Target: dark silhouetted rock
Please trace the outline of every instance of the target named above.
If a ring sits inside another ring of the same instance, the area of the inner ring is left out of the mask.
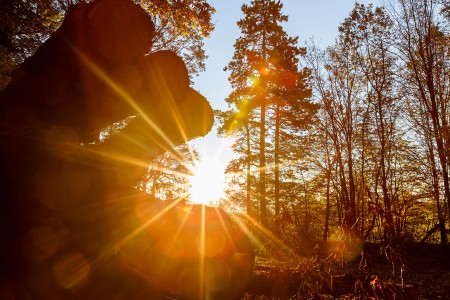
[[[72,6],[61,26],[36,52],[15,71],[11,82],[0,96],[0,299],[165,299],[171,292],[187,299],[206,297],[217,299],[233,299],[240,294],[251,272],[254,258],[252,247],[247,237],[229,219],[224,212],[196,205],[186,212],[185,206],[171,204],[154,199],[134,188],[146,170],[147,162],[165,151],[196,137],[205,135],[213,126],[213,112],[207,100],[189,86],[189,77],[183,61],[174,52],[162,51],[146,55],[151,49],[154,29],[151,19],[140,7],[127,0],[100,0]],[[133,116],[123,128],[102,142],[98,134],[104,127]]]

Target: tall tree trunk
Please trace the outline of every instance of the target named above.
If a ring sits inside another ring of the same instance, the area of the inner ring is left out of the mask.
[[[329,224],[331,205],[331,198],[330,194],[331,182],[332,164],[330,155],[331,156],[328,145],[328,140],[330,137],[326,133],[324,144],[325,148],[326,162],[325,166],[326,178],[326,195],[325,193],[326,201],[326,208],[325,217],[324,230],[322,240],[323,243],[326,243],[328,239],[329,228]],[[325,124],[326,128],[328,127],[327,120],[326,118],[325,120]]]
[[[417,88],[419,99],[423,105],[427,116],[431,121],[431,134],[437,149],[437,153],[441,170],[441,178],[444,188],[444,200],[447,204],[447,207],[450,211],[450,196],[449,175],[447,166],[449,155],[443,131],[445,122],[444,118],[446,114],[439,109],[439,95],[441,91],[438,84],[440,76],[444,76],[443,72],[437,68],[445,62],[438,59],[440,56],[438,44],[439,42],[436,37],[436,24],[433,19],[434,15],[434,6],[435,2],[430,0],[425,0],[419,4],[413,1],[407,1],[403,0],[399,2],[402,6],[405,24],[401,24],[407,29],[405,37],[405,47],[412,73],[412,78]],[[445,236],[445,241],[440,241],[444,247],[447,240]],[[442,229],[445,232],[445,222]],[[450,222],[450,213],[448,219]],[[433,151],[431,155],[435,155]]]
[[[322,239],[323,243],[327,242],[329,229],[329,223],[331,206],[330,191],[331,171],[331,167],[329,158],[329,154],[327,153],[327,161],[326,180],[326,205],[325,222],[324,227],[323,238]]]
[[[351,99],[351,91],[348,96],[347,105],[347,121],[346,119],[348,133],[347,134],[346,139],[348,162],[347,166],[348,168],[348,175],[349,201],[350,213],[348,217],[348,225],[352,240],[358,239],[360,238],[356,229],[357,228],[355,225],[357,219],[356,202],[356,191],[354,175],[353,146],[353,123]]]
[[[380,153],[379,160],[380,158],[381,180],[381,186],[383,195],[383,199],[385,214],[385,221],[387,226],[385,226],[384,231],[385,239],[390,240],[394,237],[395,233],[392,231],[394,231],[392,211],[391,202],[390,196],[388,190],[387,173],[386,158],[386,135],[385,130],[384,116],[382,106],[383,97],[381,91],[377,91],[377,96],[376,103],[378,123],[378,131],[380,146]]]
[[[246,149],[246,154],[247,158],[246,167],[246,209],[248,216],[252,216],[251,192],[251,172],[250,174],[251,168],[251,141],[250,130],[248,125],[247,123],[245,127],[246,133],[247,142]]]
[[[260,217],[260,221],[262,225],[267,226],[268,224],[267,210],[266,197],[266,177],[265,144],[265,137],[266,133],[265,122],[266,108],[265,103],[265,95],[262,100],[261,108],[260,127],[260,139],[259,144],[260,148],[259,157],[259,171],[260,175],[259,182]]]
[[[446,247],[447,237],[446,235],[445,220],[442,210],[440,200],[439,177],[433,148],[431,138],[432,138],[430,135],[428,140],[427,138],[428,151],[428,155],[431,166],[431,170],[433,190],[433,196],[435,200],[436,204],[439,225],[441,245],[444,249]],[[429,130],[429,123],[427,127]]]
[[[352,240],[357,240],[360,238],[359,234],[356,229],[357,229],[356,224],[357,217],[356,202],[356,190],[354,177],[353,164],[353,156],[351,152],[349,152],[348,157],[348,173],[349,191],[349,195],[350,213],[348,216],[348,221],[347,225],[348,225]],[[352,151],[351,145],[348,149],[348,151]]]
[[[442,131],[442,126],[440,120],[441,120],[437,106],[436,96],[434,90],[434,86],[430,81],[433,79],[429,78],[428,81],[428,85],[430,96],[431,104],[431,108],[430,113],[432,118],[433,134],[434,138],[437,148],[438,156],[441,168],[443,184],[444,184],[444,191],[445,201],[449,206],[450,200],[450,196],[449,175],[447,165],[448,155],[447,150],[444,146],[444,139]],[[428,76],[432,76],[432,74],[427,74]],[[446,242],[441,241],[442,244]],[[445,223],[444,228],[445,230]]]
[[[280,213],[280,174],[279,170],[280,160],[280,145],[279,147],[280,141],[280,106],[277,100],[275,107],[275,121],[274,144],[274,195],[275,217],[275,233],[279,235],[280,233],[280,217],[279,219]]]
[[[280,109],[279,105],[277,102],[276,109],[275,131],[274,142],[274,164],[275,162],[274,171],[274,196],[275,212],[275,216],[278,216],[280,212],[280,174],[279,170],[280,160],[280,149],[279,145],[280,137]]]
[[[260,148],[259,159],[260,164],[259,167],[260,178],[259,187],[260,211],[260,221],[263,226],[267,226],[268,224],[267,208],[266,197],[266,156],[265,152],[266,142],[266,110],[267,84],[266,79],[264,74],[260,74],[261,76],[261,83],[264,90],[262,94],[260,99],[261,103],[260,130],[260,139],[259,144]],[[267,57],[266,33],[267,32],[263,31],[262,36],[262,55],[263,61],[266,61]],[[264,16],[263,24],[267,24],[266,16]]]

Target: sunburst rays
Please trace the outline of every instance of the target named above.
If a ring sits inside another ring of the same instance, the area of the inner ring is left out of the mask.
[[[224,169],[225,171],[225,164],[217,158],[205,156],[194,166],[193,173],[189,180],[191,185],[191,200],[196,203],[210,205],[217,205],[220,199],[223,195],[225,180]]]
[[[263,249],[267,241],[271,242],[274,246],[271,252],[274,253],[287,253],[294,256],[294,258],[297,258],[295,249],[293,249],[276,236],[272,231],[265,227],[257,220],[245,212],[244,214],[236,214],[235,216],[237,224],[244,233],[249,237],[256,249]],[[231,202],[227,200],[223,200],[230,206],[234,206]],[[271,257],[274,258],[279,258],[277,257]],[[251,228],[248,227],[251,226]]]
[[[171,151],[178,157],[180,161],[184,160],[181,153],[177,152],[176,145],[158,124],[152,120],[152,119],[132,96],[89,58],[81,52],[74,48],[81,60],[92,72],[112,89],[116,95],[130,106],[145,122],[148,127],[155,132],[158,138],[152,139],[152,143],[156,145],[161,151]],[[166,109],[169,111],[173,121],[176,125],[179,132],[185,143],[189,140],[185,129],[186,127],[180,111],[169,87],[158,70],[156,69],[157,77],[161,79],[156,79],[159,84],[155,85],[159,88],[158,95],[165,95],[166,105]],[[105,147],[100,150],[98,148],[86,148],[87,151],[100,157],[104,157],[112,160],[140,167],[144,167],[148,166],[148,161],[143,160],[112,151],[108,151]],[[145,144],[131,136],[122,135],[122,138],[142,148],[146,148]],[[189,177],[190,175],[163,168],[159,170],[170,173],[177,173],[178,176]],[[190,164],[198,164],[198,160],[189,147],[191,161]],[[163,139],[164,143],[161,143],[159,139]]]
[[[155,141],[160,149],[174,151],[179,160],[183,161],[182,154],[173,149],[176,145],[158,124],[152,119],[132,96],[86,56],[81,53],[78,53],[83,62],[88,66],[90,70],[104,82],[126,103],[144,120],[146,125],[159,136]],[[140,224],[131,228],[127,232],[107,246],[89,266],[91,269],[96,267],[125,247],[131,241],[140,236],[147,230],[152,230],[152,226],[162,220],[170,213],[178,209],[187,195],[183,195],[160,209],[159,211],[148,214],[142,212]],[[200,226],[198,227],[199,245],[198,253],[197,292],[199,299],[211,299],[214,287],[213,279],[209,278],[211,276],[206,264],[208,241],[209,237],[207,227],[208,220],[205,206],[201,206]],[[260,225],[258,221],[243,213],[235,222],[244,233],[251,238],[253,244],[261,247],[264,242],[260,237],[271,240],[280,250],[290,249],[286,245],[267,229]],[[148,166],[148,162],[139,158],[117,153],[103,148],[99,150],[94,147],[86,147],[87,151],[93,155],[122,163],[143,167]],[[184,216],[175,229],[169,232],[171,236],[167,238],[166,257],[170,257],[172,254],[177,255],[176,245],[179,238],[186,229],[190,212],[184,212]],[[170,111],[171,117],[184,141],[188,141],[188,136],[185,130],[186,126],[175,101],[169,95],[166,108]],[[238,251],[233,233],[219,210],[215,208],[215,214],[219,224],[218,228],[224,235],[226,242],[234,252]],[[125,139],[145,149],[145,144],[131,136],[124,136]],[[189,177],[190,175],[160,167],[160,171],[169,172],[178,176]],[[161,81],[159,93],[170,95],[169,88]],[[193,166],[199,164],[195,156],[191,154]],[[225,201],[225,205],[233,205]],[[146,273],[141,275],[145,277]]]

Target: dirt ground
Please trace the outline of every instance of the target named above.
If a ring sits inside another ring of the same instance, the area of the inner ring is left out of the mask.
[[[245,296],[243,299],[248,300],[322,299],[421,299],[425,300],[444,299],[450,299],[450,250],[444,251],[436,245],[412,245],[401,248],[396,248],[396,259],[389,259],[384,251],[379,251],[379,246],[371,245],[369,262],[360,266],[361,259],[360,255],[345,263],[335,260],[336,256],[329,256],[325,263],[313,257],[306,257],[294,260],[268,258],[264,256],[257,256],[256,265]],[[367,291],[361,298],[355,295],[355,282],[359,279],[366,283]],[[381,285],[385,290],[389,286],[397,286],[399,292],[390,296],[381,292]],[[413,290],[411,294],[402,292],[407,290],[401,288],[402,281],[401,270],[401,265],[403,265],[403,284]],[[376,286],[380,286],[380,291],[375,295],[372,291]],[[335,284],[329,284],[334,279],[344,280]],[[394,260],[394,273],[392,262]]]

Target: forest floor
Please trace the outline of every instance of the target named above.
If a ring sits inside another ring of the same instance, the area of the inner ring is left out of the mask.
[[[385,252],[376,251],[380,246],[371,245],[369,262],[364,266],[360,267],[361,255],[357,254],[345,263],[336,260],[337,255],[330,254],[324,259],[309,257],[294,258],[291,256],[272,258],[257,253],[255,268],[243,300],[260,300],[309,299],[313,300],[328,299],[383,299],[412,300],[421,299],[425,300],[444,299],[450,299],[450,251],[444,252],[436,245],[410,246],[394,252],[398,254],[394,259]],[[355,293],[356,282],[361,282],[362,291],[359,298]],[[402,288],[401,263],[405,266],[403,270],[403,281],[404,285]],[[376,295],[372,292],[376,289]]]

